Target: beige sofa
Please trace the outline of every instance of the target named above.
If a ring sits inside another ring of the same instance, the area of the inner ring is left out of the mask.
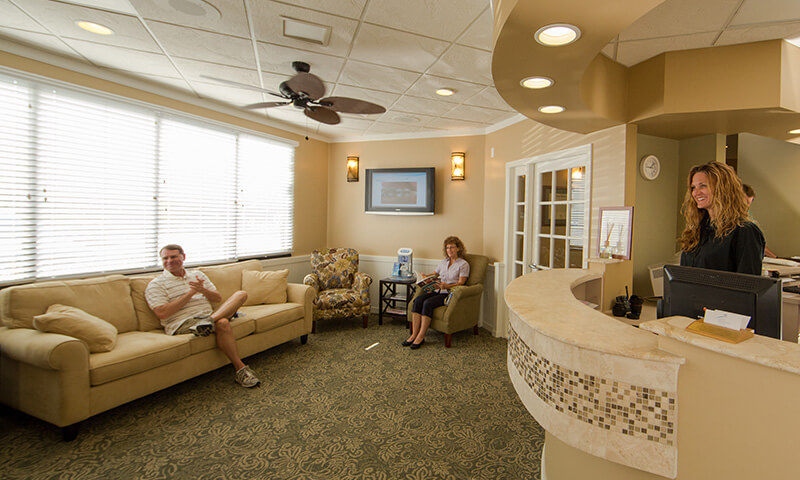
[[[86,418],[228,364],[228,358],[215,346],[215,336],[197,337],[190,335],[169,336],[164,333],[159,320],[148,307],[144,298],[145,287],[158,273],[133,276],[113,275],[86,279],[44,282],[10,287],[0,290],[0,316],[5,326],[0,328],[0,402],[60,427],[66,441],[77,435],[77,424]],[[286,303],[245,306],[240,309],[244,316],[233,320],[231,324],[240,354],[243,358],[298,337],[304,344],[312,326],[312,302],[315,291],[308,286],[288,283]],[[114,325],[118,332],[113,350],[91,354],[87,343],[67,335],[43,332],[33,328],[33,317],[44,313],[53,304],[73,306]],[[242,271],[261,270],[260,261],[252,260],[238,263],[200,268],[216,286],[224,299],[242,288]]]

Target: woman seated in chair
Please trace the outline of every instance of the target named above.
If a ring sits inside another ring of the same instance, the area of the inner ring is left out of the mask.
[[[410,346],[412,350],[419,348],[424,342],[425,333],[430,325],[434,309],[444,305],[450,289],[465,284],[469,276],[470,266],[464,258],[465,250],[463,242],[457,236],[448,236],[443,243],[443,251],[445,257],[436,268],[434,273],[439,275],[439,281],[436,285],[436,289],[432,292],[420,294],[414,301],[412,307],[412,332],[409,338],[402,342],[402,346]]]

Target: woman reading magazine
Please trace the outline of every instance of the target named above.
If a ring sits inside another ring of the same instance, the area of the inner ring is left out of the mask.
[[[443,243],[443,251],[445,258],[438,264],[433,275],[437,276],[438,280],[433,286],[430,291],[426,291],[426,280],[431,276],[426,276],[422,282],[418,282],[423,289],[423,293],[416,298],[412,305],[412,331],[410,337],[402,342],[402,346],[408,346],[412,349],[418,349],[424,342],[425,334],[431,322],[432,313],[434,309],[444,304],[451,288],[465,284],[469,275],[470,267],[464,258],[465,248],[463,243],[457,236],[448,236]]]

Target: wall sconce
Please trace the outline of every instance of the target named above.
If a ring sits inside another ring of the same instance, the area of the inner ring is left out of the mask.
[[[453,152],[451,155],[451,180],[465,180],[465,153],[461,152]]]
[[[347,156],[347,182],[359,182],[359,156]]]

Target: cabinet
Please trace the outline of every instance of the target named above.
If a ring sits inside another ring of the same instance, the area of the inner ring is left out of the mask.
[[[410,299],[414,296],[416,277],[406,279],[395,277],[388,277],[380,280],[379,285],[380,300],[379,309],[379,325],[382,325],[384,315],[390,315],[406,317]]]

